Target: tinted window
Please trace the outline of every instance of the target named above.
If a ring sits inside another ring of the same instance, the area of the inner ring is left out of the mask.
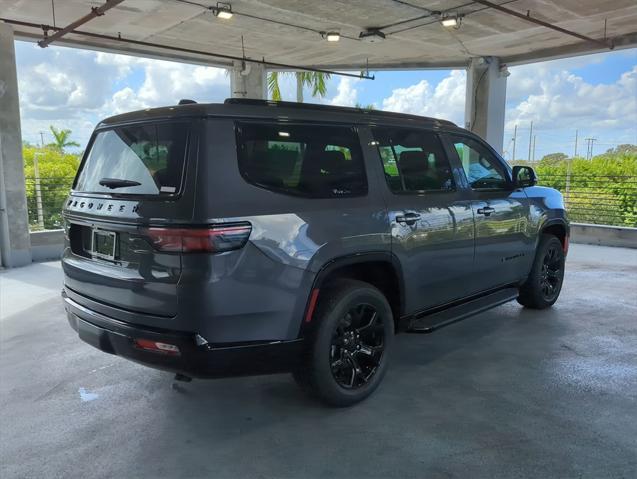
[[[114,192],[119,194],[168,195],[176,193],[179,189],[184,167],[187,132],[187,124],[151,124],[121,127],[98,132],[93,141],[75,184],[75,190],[86,192]],[[139,185],[111,188],[99,184],[103,179],[127,180],[139,183]]]
[[[242,175],[251,183],[264,188],[282,193],[315,198],[342,197],[364,195],[367,191],[367,187],[362,156],[356,132],[352,128],[310,125],[264,124],[243,123],[238,125],[237,132],[239,156],[239,165]]]
[[[503,167],[498,159],[483,145],[473,139],[465,137],[451,137],[458,154],[470,186],[474,189],[504,189],[508,188],[508,182],[506,174]]]
[[[438,136],[434,133],[422,130],[394,129],[376,128],[372,130],[383,164],[386,179],[391,190],[396,193],[403,193],[427,191],[447,191],[455,188],[450,165]]]

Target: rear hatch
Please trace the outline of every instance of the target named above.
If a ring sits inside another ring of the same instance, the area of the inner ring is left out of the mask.
[[[111,126],[99,129],[94,133],[75,181],[73,189],[64,209],[65,226],[68,242],[63,257],[66,288],[88,306],[96,304],[135,313],[137,322],[144,323],[143,315],[165,318],[173,317],[177,311],[177,290],[182,268],[181,255],[178,249],[155,248],[152,231],[163,228],[187,225],[192,219],[196,170],[196,137],[194,123],[188,120],[160,121]],[[114,309],[113,316],[118,316]]]

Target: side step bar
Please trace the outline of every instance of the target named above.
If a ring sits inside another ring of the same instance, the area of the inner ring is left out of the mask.
[[[411,320],[407,328],[406,332],[411,333],[430,333],[436,330],[467,318],[497,306],[513,300],[517,298],[519,293],[517,288],[510,287],[496,291],[461,304],[420,316]]]

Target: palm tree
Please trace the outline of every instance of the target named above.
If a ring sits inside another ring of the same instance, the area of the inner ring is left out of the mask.
[[[310,87],[312,92],[312,97],[318,97],[323,98],[327,93],[327,82],[331,75],[327,73],[304,71],[302,72],[295,72],[296,84],[297,102],[302,103],[304,99],[303,96],[303,90],[305,86]],[[279,72],[270,72],[268,75],[268,89],[274,101],[281,101],[281,94],[279,82]]]
[[[65,147],[73,146],[79,148],[80,144],[74,141],[69,140],[72,131],[68,129],[59,130],[52,125],[49,127],[55,139],[53,143],[49,145],[58,150],[63,152]]]

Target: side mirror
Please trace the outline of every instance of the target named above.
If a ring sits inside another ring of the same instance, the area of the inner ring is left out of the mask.
[[[512,173],[513,183],[516,188],[521,188],[533,186],[537,184],[537,177],[535,172],[532,167],[526,166],[521,166],[517,165],[513,167]]]

